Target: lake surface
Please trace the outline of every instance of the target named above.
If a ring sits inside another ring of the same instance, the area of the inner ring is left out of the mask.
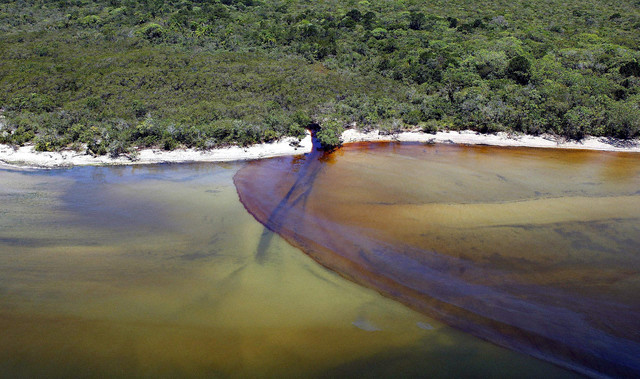
[[[504,346],[589,375],[640,376],[640,156],[635,154],[497,147],[384,143],[374,144],[352,144],[328,155],[317,151],[304,157],[285,157],[253,162],[242,168],[234,178],[243,204],[259,221],[323,265],[360,284],[372,288],[415,309],[466,332]]]
[[[254,167],[254,163],[162,165],[141,167],[89,167],[37,171],[0,168],[0,377],[372,377],[449,377],[454,376],[571,377],[576,375],[548,363],[497,346],[457,330],[329,271],[254,220],[240,202],[232,179],[239,169]]]

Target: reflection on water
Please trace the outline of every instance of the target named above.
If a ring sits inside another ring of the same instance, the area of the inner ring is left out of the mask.
[[[235,178],[241,200],[257,219],[325,266],[354,281],[373,288],[428,315],[493,342],[592,375],[640,376],[640,211],[640,157],[632,154],[535,149],[406,144],[354,144],[330,154],[315,153],[304,158],[280,158],[253,162],[239,171]]]
[[[443,325],[326,270],[253,219],[238,200],[232,178],[242,164],[217,165],[203,164],[138,167],[91,167],[44,171],[0,170],[0,377],[241,377],[430,376],[568,376],[573,375],[553,366],[497,347]],[[304,167],[303,158],[292,164]]]

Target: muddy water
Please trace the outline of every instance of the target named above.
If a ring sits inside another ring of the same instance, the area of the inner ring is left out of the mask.
[[[0,169],[0,377],[340,377],[400,377],[503,376],[534,377],[546,376],[567,377],[573,375],[549,364],[498,347],[458,331],[327,270],[257,222],[240,204],[232,179],[242,164],[220,165],[203,164],[138,167],[96,167],[41,171]]]
[[[250,163],[234,177],[242,202],[257,219],[323,265],[356,282],[375,289],[419,311],[466,332],[504,346],[589,375],[640,376],[640,156],[632,154],[535,149],[406,144],[353,144],[330,154],[313,153],[303,158],[279,158]]]

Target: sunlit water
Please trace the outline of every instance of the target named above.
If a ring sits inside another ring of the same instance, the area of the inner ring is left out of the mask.
[[[348,278],[383,293],[445,323],[495,343],[591,375],[640,376],[640,156],[634,154],[472,146],[404,144],[353,144],[328,155],[317,151],[305,157],[287,157],[253,162],[239,171],[235,178],[241,200],[256,218],[322,264]]]
[[[197,164],[138,167],[94,167],[41,171],[0,169],[0,377],[343,377],[459,377],[463,376],[568,377],[574,374],[523,354],[515,353],[453,329],[327,270],[257,222],[240,204],[232,178],[244,164]]]

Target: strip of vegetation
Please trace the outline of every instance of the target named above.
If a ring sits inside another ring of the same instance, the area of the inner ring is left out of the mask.
[[[431,132],[439,128],[476,130],[482,132],[512,131],[532,134],[551,133],[577,139],[588,135],[632,138],[640,136],[640,3],[623,2],[538,0],[505,2],[461,0],[425,2],[414,0],[347,1],[257,0],[0,0],[0,125],[0,143],[20,145],[31,142],[42,152],[67,148],[86,149],[89,153],[119,155],[139,146],[173,149],[179,146],[208,148],[232,144],[245,145],[274,140],[284,136],[302,136],[307,125],[320,124],[318,135],[325,145],[334,145],[341,130],[355,123],[360,128],[392,131],[418,127]]]

